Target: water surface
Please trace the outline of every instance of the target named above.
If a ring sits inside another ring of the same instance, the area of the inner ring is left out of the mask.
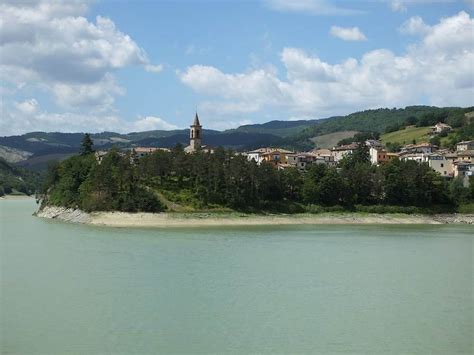
[[[473,276],[474,228],[470,226],[438,225],[424,226],[327,226],[176,229],[118,229],[70,224],[31,217],[36,205],[29,201],[0,201],[1,241],[0,353],[86,354],[125,353],[371,353],[449,354],[473,352]]]

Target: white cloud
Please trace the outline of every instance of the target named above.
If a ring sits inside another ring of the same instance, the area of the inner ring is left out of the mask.
[[[411,18],[402,24],[402,25],[399,29],[401,33],[405,34],[414,35],[424,35],[428,33],[431,29],[431,27],[425,23],[421,17],[417,16]]]
[[[37,100],[33,98],[34,99],[29,99],[22,102],[17,102],[15,103],[15,107],[21,112],[25,114],[32,114],[36,112],[38,108],[38,104]]]
[[[124,133],[159,129],[168,130],[179,128],[177,126],[168,122],[161,118],[153,116],[149,116],[132,120],[126,120],[114,114],[83,114],[74,112],[54,113],[42,110],[37,100],[33,98],[21,102],[17,102],[10,106],[0,101],[0,112],[2,112],[2,120],[0,120],[0,129],[1,135],[10,135],[21,134],[25,132],[37,131],[56,132],[89,132],[93,133],[97,132],[110,131]]]
[[[366,41],[367,39],[363,32],[357,27],[350,27],[346,28],[337,26],[332,26],[330,30],[330,34],[336,37],[346,41]]]
[[[362,14],[364,11],[338,6],[326,0],[264,0],[264,4],[269,8],[276,11],[285,12],[290,12],[307,14],[314,15],[355,15]]]
[[[148,72],[158,73],[162,71],[164,67],[163,66],[162,64],[158,65],[154,65],[148,64],[149,65],[145,65],[145,70]]]
[[[409,6],[416,5],[427,5],[435,3],[449,3],[457,1],[455,0],[389,0],[388,2],[390,7],[392,11],[397,12],[405,12],[407,11]],[[472,0],[468,0],[466,1],[470,1]]]
[[[51,0],[9,1],[0,3],[0,50],[2,54],[0,58],[0,74],[4,82],[23,88],[40,88],[52,93],[56,99],[56,103],[69,109],[76,108],[84,109],[82,105],[102,111],[111,109],[116,96],[123,94],[124,90],[116,83],[113,74],[116,70],[129,66],[142,66],[146,71],[157,72],[163,69],[161,65],[151,64],[144,50],[127,35],[119,31],[112,20],[98,15],[93,23],[83,16],[87,9],[88,2],[74,0],[62,1]]]
[[[217,109],[223,103],[228,106],[231,101],[238,107],[251,107],[255,109],[276,108],[280,110],[286,110],[289,116],[314,116],[318,117],[369,108],[403,106],[423,103],[442,106],[447,105],[471,106],[474,95],[474,44],[472,40],[474,29],[474,21],[466,12],[461,12],[456,15],[441,19],[438,24],[431,26],[425,25],[420,33],[421,37],[417,44],[409,46],[403,55],[397,55],[386,49],[373,50],[364,54],[360,59],[348,58],[343,62],[334,64],[326,62],[297,48],[284,48],[281,54],[281,60],[286,70],[286,80],[280,79],[276,71],[268,69],[255,69],[242,73],[225,73],[214,67],[197,65],[188,67],[186,71],[178,73],[180,80],[199,94],[211,96]]]
[[[161,130],[173,130],[179,128],[175,125],[171,124],[167,122],[161,118],[152,116],[147,116],[147,117],[134,121],[131,125],[130,131],[138,131]]]

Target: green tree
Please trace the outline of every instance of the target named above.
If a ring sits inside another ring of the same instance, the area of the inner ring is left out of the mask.
[[[83,139],[81,143],[81,155],[88,155],[93,153],[94,152],[93,147],[93,142],[91,138],[89,133],[86,133],[83,138]]]

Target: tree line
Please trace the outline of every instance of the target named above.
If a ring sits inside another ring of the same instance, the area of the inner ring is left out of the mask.
[[[313,164],[304,173],[294,168],[278,169],[267,161],[259,165],[254,161],[232,151],[218,148],[212,153],[201,151],[191,154],[185,153],[182,146],[178,145],[170,151],[159,150],[140,159],[136,158],[131,150],[125,154],[114,148],[98,162],[88,143],[80,154],[48,168],[44,189],[47,194],[46,203],[84,209],[88,211],[107,210],[158,212],[166,209],[163,201],[169,200],[179,205],[191,206],[196,209],[204,209],[224,207],[242,211],[256,212],[260,211],[301,212],[308,210],[308,206],[340,207],[348,210],[357,206],[412,206],[430,209],[435,207],[454,208],[458,205],[474,199],[473,182],[470,189],[463,187],[461,180],[456,179],[449,181],[424,164],[396,159],[378,168],[370,163],[367,149],[364,145],[344,158],[337,168],[321,164]]]

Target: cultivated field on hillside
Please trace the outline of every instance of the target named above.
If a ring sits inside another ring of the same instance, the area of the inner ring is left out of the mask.
[[[381,136],[381,141],[385,144],[389,142],[392,143],[398,143],[404,145],[413,143],[413,140],[416,140],[417,143],[428,142],[430,138],[430,127],[421,127],[409,126],[401,130],[388,133]]]
[[[356,134],[360,132],[357,131],[339,131],[341,132],[337,132],[323,135],[311,138],[311,141],[314,142],[316,148],[331,148],[337,145],[338,142],[343,139],[352,137]]]

